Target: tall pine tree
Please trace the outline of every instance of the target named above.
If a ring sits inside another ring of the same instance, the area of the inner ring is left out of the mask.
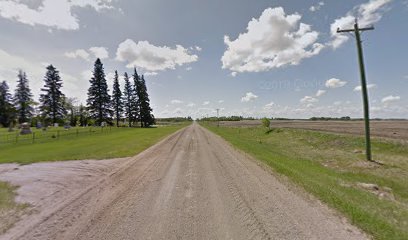
[[[88,90],[88,95],[87,104],[91,117],[95,119],[97,125],[99,125],[103,122],[111,123],[111,117],[113,113],[111,106],[111,100],[110,96],[108,92],[108,88],[103,66],[102,61],[98,58],[95,63],[94,66],[93,76],[90,81],[91,85]]]
[[[14,105],[16,109],[17,113],[18,121],[20,123],[29,122],[33,114],[33,109],[32,105],[33,103],[31,91],[29,87],[29,83],[27,78],[26,73],[21,70],[19,70],[17,87],[15,91],[14,100]]]
[[[62,81],[59,75],[58,70],[52,65],[47,66],[47,71],[44,80],[45,83],[43,88],[40,90],[45,93],[40,95],[40,110],[42,115],[46,120],[50,119],[53,124],[57,123],[63,119],[66,113],[66,110],[64,106],[64,95],[60,89],[62,86]]]
[[[133,90],[133,96],[131,104],[131,110],[133,119],[132,119],[136,125],[139,119],[140,121],[140,104],[138,96],[139,96],[140,86],[140,77],[137,72],[136,68],[134,68],[133,81],[134,81]]]
[[[129,127],[133,126],[132,125],[133,118],[132,111],[132,104],[134,96],[134,91],[132,86],[130,82],[128,74],[125,71],[124,75],[124,79],[125,83],[123,94],[123,104],[124,108],[125,116],[128,121]]]
[[[117,71],[115,71],[115,75],[114,79],[112,97],[112,103],[116,120],[116,126],[119,127],[119,122],[121,118],[123,110],[122,93],[120,87],[119,81],[119,77]]]
[[[139,87],[138,96],[140,111],[140,117],[141,127],[148,127],[154,124],[155,122],[154,116],[152,114],[152,109],[150,106],[150,100],[147,91],[146,83],[143,75],[142,75],[139,81]]]
[[[0,125],[4,127],[9,127],[11,123],[12,123],[15,116],[15,110],[12,104],[12,97],[10,93],[9,94],[9,89],[8,84],[4,81],[0,83]]]

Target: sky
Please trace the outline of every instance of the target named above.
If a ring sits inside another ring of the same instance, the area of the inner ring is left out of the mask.
[[[371,118],[408,118],[408,34],[406,30],[408,19],[408,0],[319,1],[311,0],[222,0],[9,0],[0,0],[0,81],[6,80],[14,93],[19,68],[27,73],[34,99],[38,101],[47,65],[52,64],[59,70],[63,81],[63,93],[68,97],[75,97],[78,103],[86,103],[86,95],[96,58],[100,58],[104,65],[108,83],[111,89],[115,69],[122,77],[124,72],[133,73],[134,66],[145,77],[155,117],[191,116],[197,118],[216,115],[216,109],[220,109],[220,116],[237,115],[259,117],[308,118],[315,116],[326,116],[337,117],[348,116],[358,118],[363,116],[362,100],[355,37],[350,33],[337,34],[336,29],[351,29],[357,17],[361,27],[374,26],[376,30],[366,31],[362,35],[371,113]]]

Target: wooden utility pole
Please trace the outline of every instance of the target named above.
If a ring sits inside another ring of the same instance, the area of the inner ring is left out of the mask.
[[[217,127],[219,127],[219,110],[221,109],[216,109],[217,113]]]
[[[337,29],[337,33],[354,32],[356,40],[357,46],[359,63],[361,82],[361,86],[363,99],[364,111],[365,129],[366,151],[366,157],[368,161],[372,161],[371,149],[370,132],[369,104],[368,97],[366,80],[364,63],[363,54],[362,43],[360,35],[360,31],[361,32],[369,30],[374,30],[374,27],[359,28],[357,18],[353,29]]]

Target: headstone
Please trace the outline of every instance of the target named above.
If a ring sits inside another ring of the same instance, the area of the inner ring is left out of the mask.
[[[106,126],[106,122],[101,122],[101,127],[105,127]]]
[[[71,127],[69,123],[66,123],[64,126],[65,131],[66,130],[69,130]]]
[[[38,129],[41,129],[42,127],[42,125],[39,121],[36,125],[37,130]]]
[[[22,123],[21,125],[21,129],[20,133],[21,135],[32,134],[32,132],[30,128],[30,124],[28,123]]]
[[[57,127],[55,128],[59,127],[59,124],[58,123],[54,123],[54,127]]]

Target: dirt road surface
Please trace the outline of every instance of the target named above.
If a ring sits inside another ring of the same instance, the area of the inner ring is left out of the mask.
[[[86,239],[90,240],[115,239],[368,239],[365,235],[318,201],[303,194],[299,194],[287,184],[283,184],[267,170],[255,161],[235,150],[221,138],[196,124],[192,125],[176,133],[140,154],[123,162],[104,177],[93,183],[83,187],[81,191],[66,197],[57,204],[51,205],[47,211],[42,211],[35,217],[23,224],[19,223],[4,235],[0,239]]]

